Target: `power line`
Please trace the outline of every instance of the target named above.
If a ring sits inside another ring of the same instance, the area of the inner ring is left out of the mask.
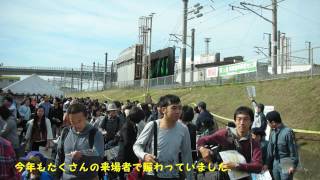
[[[284,7],[285,6],[281,6],[279,5],[277,6],[287,11],[288,12],[290,12],[295,15],[301,18],[306,20],[313,21],[313,23],[318,23],[316,24],[320,25],[320,22],[305,16],[304,16],[300,13],[298,13],[294,11]]]

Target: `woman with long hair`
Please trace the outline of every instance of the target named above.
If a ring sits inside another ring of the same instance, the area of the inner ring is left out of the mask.
[[[45,110],[43,106],[39,106],[36,111],[36,115],[35,115],[34,119],[30,120],[27,126],[28,126],[27,132],[26,135],[26,139],[30,146],[32,151],[39,151],[39,146],[43,146],[47,148],[49,148],[51,141],[53,138],[52,132],[51,123],[49,119],[45,117]]]

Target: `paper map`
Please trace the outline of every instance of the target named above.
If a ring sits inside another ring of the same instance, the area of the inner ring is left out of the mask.
[[[224,163],[225,162],[232,162],[240,164],[241,163],[246,163],[246,161],[243,155],[242,155],[238,152],[235,150],[230,150],[226,151],[223,151],[219,153]],[[230,170],[232,171],[228,171],[228,173],[230,180],[235,180],[240,179],[246,177],[247,177],[250,175],[246,172],[235,170]]]

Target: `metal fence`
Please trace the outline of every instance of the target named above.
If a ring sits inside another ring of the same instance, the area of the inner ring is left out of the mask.
[[[194,81],[190,83],[190,78],[191,72],[189,67],[186,72],[186,81],[184,87],[198,86],[217,85],[244,83],[259,81],[263,81],[287,78],[313,76],[320,75],[320,47],[314,47],[316,48],[299,50],[284,54],[278,54],[278,66],[276,75],[271,72],[270,58],[265,58],[257,60],[257,71],[249,73],[235,75],[229,76],[220,76],[213,78],[208,78],[206,74],[206,68],[198,69],[193,72]],[[158,89],[177,88],[182,87],[181,80],[181,70],[176,70],[174,75],[162,77],[154,78],[149,80],[149,86],[150,89],[156,88]],[[106,85],[105,89],[122,88],[143,88],[145,83],[147,83],[148,80],[135,80],[133,81],[109,82]],[[91,91],[102,90],[103,86],[102,85],[97,88],[92,87],[84,90]]]

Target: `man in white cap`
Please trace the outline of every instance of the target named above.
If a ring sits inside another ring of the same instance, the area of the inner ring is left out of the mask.
[[[105,143],[107,147],[106,147],[107,149],[117,144],[116,135],[121,128],[124,123],[124,121],[120,119],[118,115],[117,114],[118,109],[114,103],[109,103],[107,109],[107,115],[101,122],[99,126],[99,128],[105,131]]]

